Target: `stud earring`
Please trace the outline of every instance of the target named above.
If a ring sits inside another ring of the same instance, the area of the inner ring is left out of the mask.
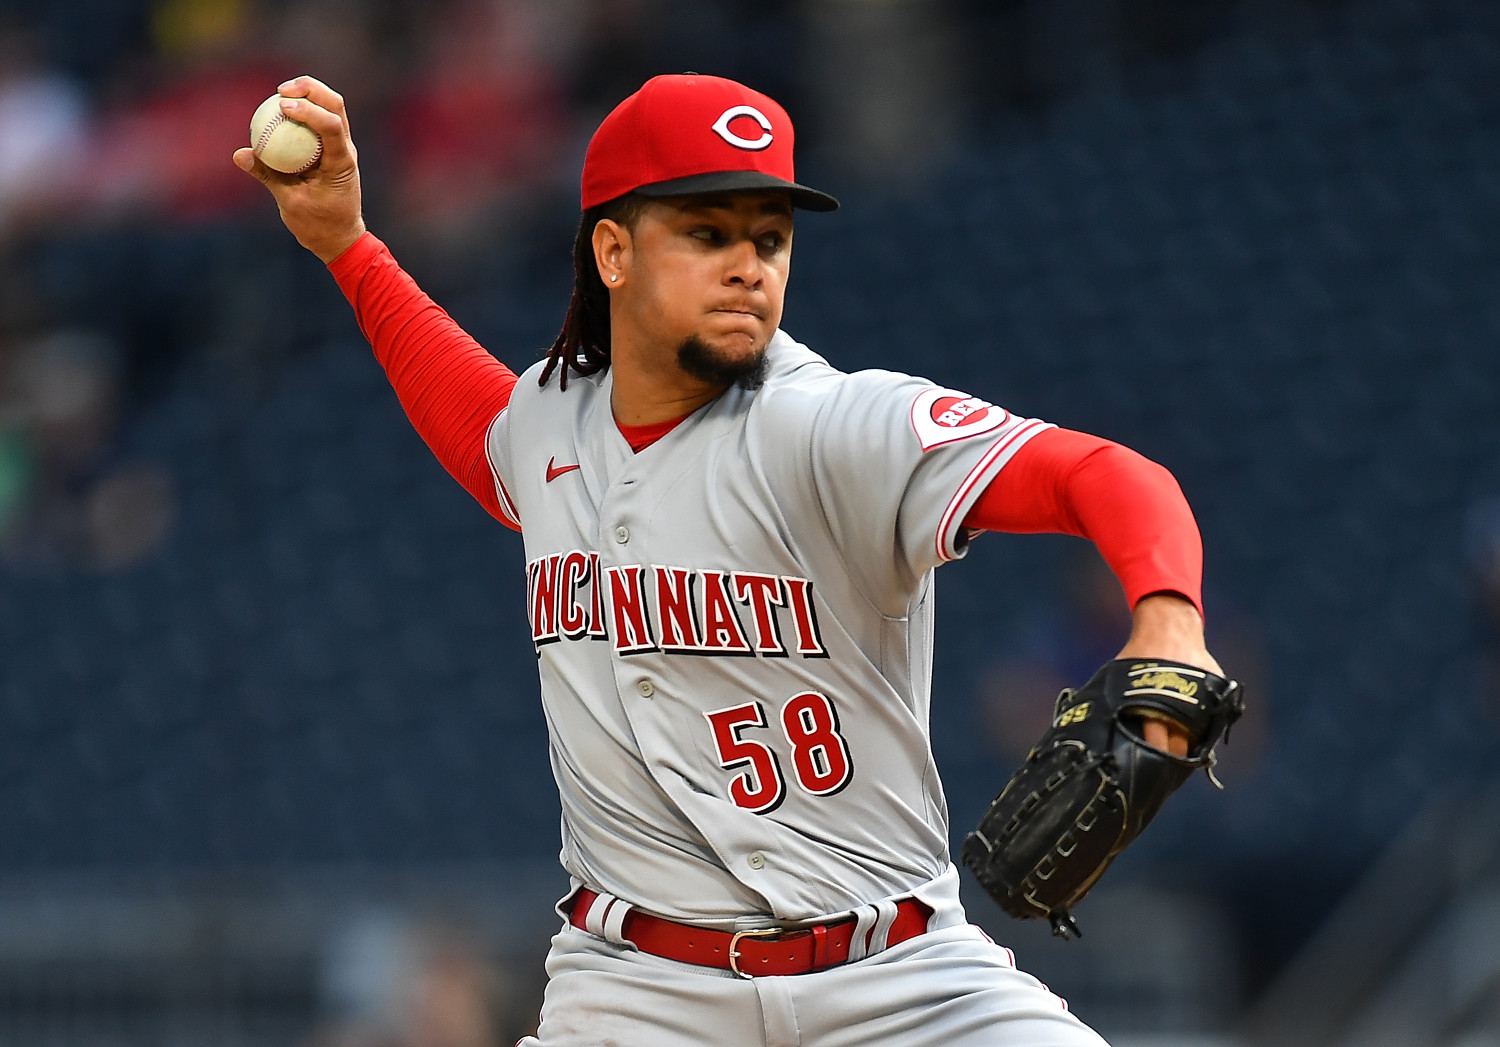
[[[617,274],[613,274],[610,276],[610,280],[613,284],[618,278]]]

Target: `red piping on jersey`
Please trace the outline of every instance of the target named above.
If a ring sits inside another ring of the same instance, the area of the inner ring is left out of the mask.
[[[519,514],[494,461],[489,455],[490,437],[494,429],[505,415],[508,408],[507,404],[496,416],[486,431],[484,444],[485,456],[490,468],[495,490],[498,496],[498,508],[501,514],[501,522],[518,531],[523,529]]]
[[[948,552],[955,514],[973,489],[989,471],[995,460],[1017,448],[1017,441],[1024,442],[1048,426],[1039,420],[1029,419],[1019,425],[987,451],[964,479],[945,509],[940,519],[935,540],[937,554],[943,562],[953,559]]]

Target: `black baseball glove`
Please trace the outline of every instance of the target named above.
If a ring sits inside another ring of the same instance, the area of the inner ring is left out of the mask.
[[[1168,796],[1200,767],[1216,785],[1214,746],[1244,710],[1241,685],[1203,670],[1169,660],[1121,659],[1106,663],[1083,688],[1060,693],[1053,723],[962,845],[961,858],[983,887],[1007,913],[1018,918],[1049,918],[1055,934],[1066,939],[1082,933],[1070,913],[1120,852],[1143,831]],[[1174,756],[1145,743],[1141,720],[1166,718],[1181,724],[1192,738],[1186,756]]]

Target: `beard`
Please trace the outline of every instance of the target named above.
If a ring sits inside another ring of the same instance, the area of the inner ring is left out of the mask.
[[[723,387],[734,385],[747,392],[757,390],[763,385],[768,367],[765,346],[744,357],[730,358],[722,355],[696,336],[688,336],[677,349],[677,361],[682,370],[690,376],[706,383]]]

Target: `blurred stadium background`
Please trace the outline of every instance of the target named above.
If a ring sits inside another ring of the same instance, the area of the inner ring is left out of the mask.
[[[550,343],[566,303],[577,172],[588,133],[605,111],[651,73],[689,69],[739,77],[781,98],[799,122],[802,173],[844,198],[844,212],[802,220],[786,328],[840,365],[902,368],[1134,446],[1175,470],[1206,534],[1210,646],[1249,685],[1254,706],[1225,753],[1226,794],[1193,781],[1078,912],[1088,937],[1066,945],[971,898],[972,914],[1121,1047],[1478,1047],[1500,1044],[1500,794],[1493,786],[1500,690],[1500,5],[1482,0],[490,0],[0,0],[0,1044],[468,1047],[510,1043],[534,1021],[557,894],[557,813],[523,612],[519,544],[453,486],[409,430],[330,278],[281,230],[269,198],[228,163],[255,105],[288,75],[312,71],[348,96],[373,226],[437,300],[517,371]],[[934,736],[956,827],[970,824],[1040,729],[1058,686],[1084,677],[1124,635],[1118,590],[1086,545],[1070,539],[989,537],[943,573]]]

